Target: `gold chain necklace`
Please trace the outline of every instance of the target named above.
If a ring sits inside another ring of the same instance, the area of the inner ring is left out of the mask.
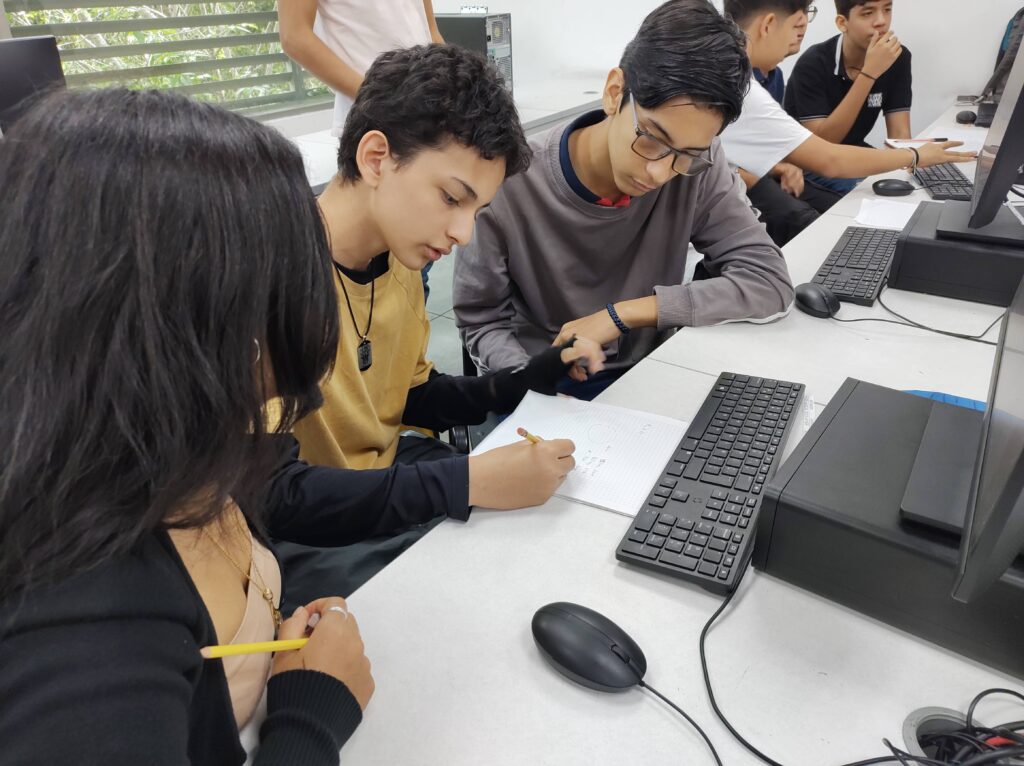
[[[214,544],[234,567],[248,580],[250,584],[258,589],[270,608],[275,629],[279,628],[282,622],[282,616],[280,610],[274,605],[274,593],[267,585],[255,562],[255,557],[252,552],[252,540],[251,535],[247,530],[243,529],[241,524],[235,517],[239,530],[250,542],[250,552],[251,568],[257,579],[255,579],[237,563],[224,546],[204,527],[203,532]]]

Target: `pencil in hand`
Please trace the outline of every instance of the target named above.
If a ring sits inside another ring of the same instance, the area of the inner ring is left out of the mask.
[[[519,426],[516,431],[517,434],[527,440],[532,444],[538,444],[541,440],[540,438],[532,434],[525,429]]]
[[[271,652],[297,650],[303,648],[310,639],[301,637],[300,639],[280,640],[262,642],[209,646],[201,648],[200,653],[206,659],[211,659],[242,655]]]

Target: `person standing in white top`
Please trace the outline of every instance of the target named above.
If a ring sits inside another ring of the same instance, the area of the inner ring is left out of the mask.
[[[340,137],[348,111],[366,71],[378,55],[388,50],[444,41],[438,30],[430,0],[278,0],[279,32],[283,51],[291,58],[331,88],[336,95],[332,134]]]

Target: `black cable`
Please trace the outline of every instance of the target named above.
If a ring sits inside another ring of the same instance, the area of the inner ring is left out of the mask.
[[[724,715],[718,705],[713,692],[708,667],[705,648],[707,634],[714,623],[731,602],[739,588],[747,570],[745,567],[737,580],[736,587],[723,601],[719,607],[708,620],[702,629],[699,640],[699,650],[704,682],[711,706],[716,715],[733,737],[749,751],[769,766],[781,766],[783,765],[765,755],[739,734]]]
[[[985,764],[994,764],[1006,758],[1016,757],[1024,755],[1024,747],[1017,747],[1015,748],[1000,748],[987,753],[977,755],[962,762],[957,766],[982,766]]]
[[[1024,198],[1024,192],[1020,191],[1015,185],[1010,187],[1010,191],[1016,195],[1021,197]]]
[[[669,699],[641,679],[638,682],[641,687],[648,690],[659,698],[686,719],[693,728],[699,733],[706,743],[718,766],[723,766],[722,762],[713,744],[708,736],[695,720]]]
[[[966,728],[969,734],[975,734],[975,727],[973,721],[975,709],[982,699],[993,694],[1003,694],[1017,698],[1024,701],[1024,694],[1012,690],[1000,688],[991,688],[980,693],[973,699],[968,708],[966,715]]]
[[[983,340],[984,336],[988,334],[996,324],[1004,318],[1005,312],[998,317],[981,333],[977,335],[970,335],[937,329],[917,322],[895,311],[885,304],[880,294],[887,288],[887,279],[883,284],[877,300],[880,306],[889,313],[904,321],[898,322],[893,320],[876,318],[843,319],[836,317],[831,317],[835,321],[846,323],[871,322],[888,323],[903,326],[909,326],[946,336],[970,341],[992,346],[998,346],[997,342]]]

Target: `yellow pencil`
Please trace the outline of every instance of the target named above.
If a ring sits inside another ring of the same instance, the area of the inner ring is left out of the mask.
[[[521,428],[517,428],[517,434],[528,440],[532,444],[536,444],[542,440],[540,438],[530,433],[526,429],[519,427]]]
[[[309,640],[307,637],[302,639],[281,640],[243,644],[208,646],[200,649],[203,658],[209,659],[259,653],[295,650],[303,648]]]

